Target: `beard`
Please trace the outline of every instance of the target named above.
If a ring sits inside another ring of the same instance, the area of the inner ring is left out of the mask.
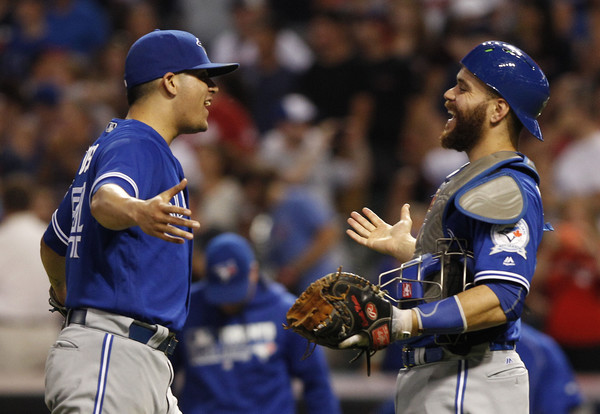
[[[469,113],[461,112],[456,112],[455,116],[455,127],[448,131],[444,130],[440,137],[442,148],[451,149],[461,152],[467,152],[474,148],[481,138],[481,134],[483,129],[483,125],[486,118],[486,102],[480,104]]]

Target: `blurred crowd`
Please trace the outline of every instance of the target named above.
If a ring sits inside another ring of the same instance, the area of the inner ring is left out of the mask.
[[[124,117],[127,110],[122,68],[128,48],[136,39],[155,28],[188,30],[198,36],[214,62],[241,62],[238,72],[216,80],[220,90],[210,109],[208,132],[179,137],[172,146],[190,181],[194,215],[203,225],[197,236],[196,278],[203,278],[202,248],[211,235],[231,230],[251,239],[265,272],[297,294],[313,280],[341,266],[375,281],[384,259],[352,244],[343,234],[349,212],[367,206],[380,213],[387,222],[396,222],[403,202],[410,202],[416,229],[432,194],[444,177],[467,161],[463,154],[441,149],[437,141],[447,117],[441,94],[453,84],[459,59],[481,40],[505,40],[522,48],[539,63],[549,78],[552,96],[540,119],[545,143],[523,135],[520,149],[534,161],[540,174],[546,218],[555,229],[544,236],[525,320],[552,336],[563,347],[577,371],[600,371],[600,206],[600,0],[293,0],[0,0],[0,187],[29,193],[30,200],[18,207],[32,224],[47,223],[76,172],[82,156],[112,117]],[[41,268],[36,282],[4,276],[34,271],[19,266],[39,261],[36,248],[16,253],[10,239],[0,247],[0,257],[18,254],[20,260],[4,264],[0,281],[0,303],[27,304],[14,298],[46,295],[48,284]],[[7,231],[14,208],[9,191],[2,191],[0,235]],[[0,312],[0,321],[9,317],[7,312]]]

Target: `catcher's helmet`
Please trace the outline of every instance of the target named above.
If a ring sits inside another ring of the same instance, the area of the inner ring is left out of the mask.
[[[520,49],[510,44],[499,41],[487,41],[478,45],[461,60],[461,64],[478,78],[501,95],[508,103],[524,126],[537,138],[543,141],[541,130],[536,119],[540,114],[546,104],[549,97],[549,83],[544,73],[533,59]]]

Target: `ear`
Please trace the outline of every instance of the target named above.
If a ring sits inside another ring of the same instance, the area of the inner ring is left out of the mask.
[[[175,74],[171,72],[166,72],[168,73],[164,74],[161,80],[161,83],[166,92],[170,95],[173,96],[177,95],[177,84]]]
[[[250,268],[249,279],[251,284],[253,284],[257,282],[259,278],[259,268],[258,264],[255,260],[251,265]]]
[[[502,98],[496,98],[494,102],[492,109],[492,113],[490,121],[493,123],[498,123],[507,116],[510,110],[510,107],[507,101]]]

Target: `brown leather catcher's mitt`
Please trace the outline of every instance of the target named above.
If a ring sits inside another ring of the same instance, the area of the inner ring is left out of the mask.
[[[312,283],[300,296],[287,313],[287,329],[291,329],[314,343],[332,348],[339,349],[340,342],[356,334],[365,334],[369,340],[369,347],[359,348],[365,351],[371,352],[384,348],[390,343],[392,312],[392,304],[385,299],[378,286],[364,278],[355,274],[342,272],[340,267],[336,273],[331,273]]]

